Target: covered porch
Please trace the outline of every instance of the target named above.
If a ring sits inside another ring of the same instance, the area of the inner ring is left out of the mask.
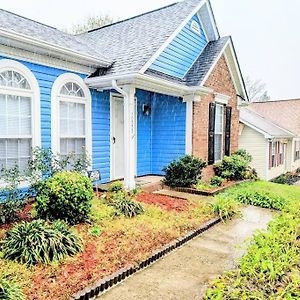
[[[163,168],[173,160],[183,155],[192,153],[192,125],[193,101],[200,101],[201,95],[210,92],[207,88],[200,87],[196,89],[157,79],[144,75],[145,77],[139,79],[135,78],[109,81],[99,77],[86,79],[86,82],[90,88],[104,91],[109,102],[107,106],[109,121],[106,125],[109,130],[109,141],[108,145],[109,157],[109,165],[106,161],[108,169],[103,183],[118,180],[124,180],[125,189],[133,189],[139,185],[145,185],[148,179],[163,175]],[[97,153],[93,149],[93,161],[100,160]],[[97,119],[96,112],[92,106],[93,117]],[[99,108],[101,105],[101,100],[99,100]]]

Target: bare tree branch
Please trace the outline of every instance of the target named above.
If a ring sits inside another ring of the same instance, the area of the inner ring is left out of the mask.
[[[83,22],[77,24],[73,24],[71,30],[65,30],[68,32],[74,34],[78,34],[86,32],[91,30],[100,28],[113,23],[118,20],[116,20],[112,17],[109,15],[105,14],[101,15],[95,16],[90,16],[86,18]]]
[[[248,75],[245,79],[245,84],[247,89],[248,95],[250,102],[258,101],[261,102],[270,100],[270,97],[266,88],[266,84],[260,80],[252,80]]]

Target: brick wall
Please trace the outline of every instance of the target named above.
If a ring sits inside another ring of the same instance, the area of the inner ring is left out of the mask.
[[[211,74],[204,85],[213,89],[215,93],[220,93],[231,97],[230,98],[228,105],[232,107],[231,143],[231,152],[237,151],[238,147],[239,117],[239,112],[237,108],[237,99],[236,92],[224,55],[219,60]],[[193,154],[198,157],[207,161],[208,157],[208,130],[209,108],[209,103],[214,101],[214,95],[208,95],[203,97],[202,97],[200,102],[195,102],[193,110]],[[212,166],[209,165],[203,173],[203,179],[205,180],[214,175]]]

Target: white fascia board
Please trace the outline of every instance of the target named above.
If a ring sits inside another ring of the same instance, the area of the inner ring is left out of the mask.
[[[207,3],[207,1],[205,0],[201,0],[203,1],[200,1],[198,6],[192,11],[180,25],[173,33],[163,44],[154,54],[141,69],[139,72],[139,73],[144,74],[145,72],[154,62],[160,55],[165,49],[174,39],[180,32],[191,18],[196,14],[197,14],[201,7]]]
[[[198,86],[199,87],[190,87],[158,78],[153,77],[149,75],[141,74],[137,73],[133,74],[129,72],[128,74],[116,75],[104,77],[86,78],[85,81],[89,87],[101,90],[110,89],[112,88],[112,81],[116,80],[119,86],[130,84],[134,85],[135,87],[160,93],[165,93],[170,95],[182,97],[186,95],[192,94],[199,95],[208,94],[212,94],[213,90],[210,88]]]
[[[69,59],[67,60],[72,60],[84,65],[89,65],[97,67],[109,67],[111,64],[111,62],[107,60],[84,54],[78,51],[73,50],[60,46],[51,43],[32,37],[27,36],[27,35],[0,28],[0,37],[4,38],[10,41],[10,45],[14,46],[15,42],[16,44],[23,43],[27,45],[31,48],[34,53],[38,50],[45,52],[45,54],[49,54],[49,52]]]
[[[215,102],[223,104],[228,105],[229,99],[230,101],[230,96],[225,95],[220,93],[215,93]]]

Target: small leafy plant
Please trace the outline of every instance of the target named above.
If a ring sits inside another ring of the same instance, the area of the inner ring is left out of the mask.
[[[63,172],[55,174],[52,178],[44,180],[37,193],[36,213],[39,218],[50,220],[63,220],[72,225],[88,220],[91,208],[91,203],[93,196],[93,189],[91,181],[87,177],[75,172]]]
[[[191,155],[186,155],[172,162],[162,170],[165,172],[165,176],[164,183],[171,187],[190,187],[196,184],[201,178],[202,169],[206,167],[206,163],[202,160]]]
[[[3,300],[25,300],[25,297],[20,288],[16,283],[14,280],[11,280],[3,276],[0,276],[0,299]]]
[[[225,180],[224,178],[217,176],[213,176],[210,180],[210,185],[215,187],[219,187],[222,186],[222,185]]]
[[[69,230],[66,224],[60,221],[57,221],[52,224],[42,220],[35,220],[31,222],[23,222],[17,225],[6,233],[6,236],[1,243],[1,249],[3,253],[3,258],[10,260],[12,260],[29,265],[35,265],[39,263],[44,264],[48,264],[54,261],[59,261],[63,259],[67,256],[77,254],[82,248],[82,243],[80,238]]]
[[[204,182],[200,180],[201,181],[198,181],[196,185],[192,186],[197,190],[202,191],[208,191],[214,188],[211,184]]]
[[[11,168],[7,169],[2,168],[1,173],[1,177],[4,182],[4,187],[0,190],[0,224],[10,223],[18,220],[18,213],[20,213],[24,207],[24,201],[28,196],[28,194],[20,189],[20,183],[24,180],[24,176],[17,165],[16,165]]]

